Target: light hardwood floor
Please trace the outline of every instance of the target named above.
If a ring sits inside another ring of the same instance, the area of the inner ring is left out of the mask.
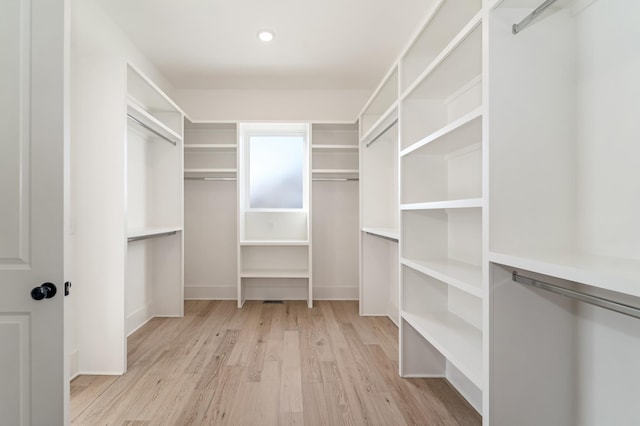
[[[128,372],[122,376],[79,376],[71,382],[71,415],[73,425],[395,425],[480,425],[481,417],[442,379],[403,379],[398,376],[397,327],[388,318],[359,316],[357,302],[315,302],[314,309],[308,309],[305,302],[290,302],[271,304],[249,301],[241,310],[231,301],[187,301],[184,318],[155,318],[128,338]]]

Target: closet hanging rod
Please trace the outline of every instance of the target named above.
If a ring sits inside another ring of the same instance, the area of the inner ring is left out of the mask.
[[[516,282],[524,285],[538,288],[552,292],[561,295],[572,298],[597,306],[626,315],[640,319],[640,308],[615,301],[605,298],[569,289],[556,285],[530,278],[519,275],[513,271],[512,279]]]
[[[184,180],[192,180],[213,181],[235,181],[238,179],[234,177],[184,177]]]
[[[312,181],[359,181],[359,178],[312,178]]]
[[[398,119],[396,118],[376,136],[369,142],[366,145],[367,148],[375,142],[390,129],[398,122]]]
[[[139,241],[147,239],[160,237],[174,235],[178,232],[176,231],[172,231],[168,232],[158,233],[156,234],[144,235],[126,238],[128,242],[132,242]]]
[[[160,133],[151,127],[147,125],[137,118],[130,114],[127,114],[127,118],[133,121],[142,127],[175,146],[177,143],[164,135]]]
[[[513,24],[512,29],[512,33],[515,35],[527,26],[533,21],[549,7],[558,0],[547,0],[538,7],[526,17],[517,24]]]

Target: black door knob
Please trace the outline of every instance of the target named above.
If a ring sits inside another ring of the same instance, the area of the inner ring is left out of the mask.
[[[46,298],[48,299],[54,297],[57,291],[57,289],[55,285],[51,283],[44,283],[39,286],[32,289],[31,293],[31,297],[35,300],[41,300]]]

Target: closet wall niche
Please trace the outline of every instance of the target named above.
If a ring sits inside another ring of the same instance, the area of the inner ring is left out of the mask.
[[[238,198],[237,293],[238,307],[242,307],[246,299],[271,300],[294,299],[306,299],[310,308],[313,303],[311,226],[310,185],[311,169],[310,124],[254,123],[241,123],[239,127],[238,166]]]
[[[195,123],[185,119],[184,172],[185,220],[185,299],[234,299],[238,296],[236,290],[237,280],[237,150],[238,131],[236,123],[199,122]]]

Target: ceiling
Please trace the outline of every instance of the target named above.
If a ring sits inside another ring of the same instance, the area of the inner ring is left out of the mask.
[[[396,59],[424,17],[432,0],[145,0],[96,0],[141,51],[160,71],[176,89],[374,89]],[[275,39],[268,44],[257,39],[257,31],[265,28],[275,31]]]

